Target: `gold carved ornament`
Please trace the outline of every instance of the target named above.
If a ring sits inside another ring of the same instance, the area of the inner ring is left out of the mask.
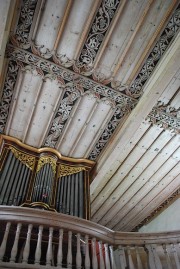
[[[38,162],[37,168],[37,172],[39,172],[44,165],[49,163],[51,165],[54,175],[56,172],[56,160],[53,158],[48,156],[44,156],[40,158]]]
[[[13,147],[10,146],[9,148],[17,159],[27,166],[28,168],[32,170],[34,169],[35,161],[35,157],[31,156],[28,154],[22,152],[18,150]]]
[[[64,176],[70,175],[81,172],[81,171],[85,170],[85,167],[78,167],[70,166],[62,164],[60,164],[58,168],[58,178]]]

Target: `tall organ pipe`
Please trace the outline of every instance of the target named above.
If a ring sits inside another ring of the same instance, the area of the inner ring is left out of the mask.
[[[68,183],[67,190],[67,201],[66,206],[67,204],[66,211],[65,213],[68,214],[70,213],[70,198],[71,200],[70,193],[70,188],[71,180],[70,182],[71,176],[69,176],[71,175],[67,176],[67,182],[68,180],[67,185]]]
[[[3,183],[5,184],[2,185],[1,192],[1,196],[0,194],[1,200],[0,204],[4,204],[4,200],[6,191],[8,186],[8,183],[10,179],[10,177],[12,173],[14,165],[15,159],[14,154],[12,159],[11,157],[11,159],[10,164],[8,170],[6,174],[6,178],[5,178]]]
[[[62,208],[63,200],[63,196],[64,182],[64,177],[63,177],[59,180],[61,180],[61,184],[60,195],[60,202],[59,208],[60,210],[58,211],[62,213]]]
[[[78,179],[78,174],[79,173],[75,174],[75,206],[74,215],[77,216],[78,216],[78,210],[79,212],[78,207],[79,192],[79,188],[78,184],[79,186],[78,182],[79,184]]]
[[[18,196],[18,204],[21,204],[22,202],[22,198],[25,186],[26,181],[28,177],[28,169],[29,171],[28,167],[25,166],[24,173],[22,177],[21,185]]]
[[[64,187],[63,200],[63,204],[62,209],[63,207],[62,213],[66,213],[66,208],[67,194],[67,176],[65,176],[64,179]]]
[[[6,180],[6,176],[9,170],[10,165],[12,157],[14,156],[12,152],[10,151],[8,155],[7,160],[4,167],[1,177],[0,184],[0,190],[2,190],[3,184],[4,186],[4,181]],[[0,192],[1,194],[1,191]]]
[[[23,175],[24,175],[24,171],[26,166],[24,165],[23,164],[19,179],[15,193],[14,198],[13,205],[19,205],[18,200],[19,192],[21,187]]]
[[[18,160],[18,168],[15,179],[12,186],[11,193],[9,198],[8,205],[10,205],[14,204],[15,192],[16,189],[18,184],[19,179],[23,164]]]
[[[82,170],[79,174],[79,217],[83,218],[83,210],[84,212],[83,203],[84,198],[83,183],[83,172]]]
[[[3,204],[6,205],[8,204],[10,193],[11,195],[11,191],[13,184],[14,180],[16,171],[18,167],[18,161],[20,160],[16,159],[15,156],[12,157],[15,158],[15,159],[14,164],[12,168],[11,176],[10,176],[8,181],[7,179],[7,189],[6,189],[3,201]]]
[[[74,191],[75,187],[74,189],[75,181],[75,177],[73,173],[71,176],[71,194],[70,209],[70,215],[74,215]]]

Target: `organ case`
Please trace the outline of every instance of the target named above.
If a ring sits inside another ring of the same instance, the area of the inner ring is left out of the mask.
[[[62,156],[57,150],[50,148],[43,148],[37,149],[24,144],[17,139],[4,135],[0,135],[0,205],[33,207],[34,208],[40,208],[46,210],[50,210],[83,218],[89,219],[90,215],[90,198],[89,200],[90,171],[95,163],[92,161],[84,159],[75,159]]]

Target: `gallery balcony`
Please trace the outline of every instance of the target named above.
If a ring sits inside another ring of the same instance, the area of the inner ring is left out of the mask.
[[[151,268],[149,269],[173,268],[171,269],[179,268],[180,262],[179,258],[180,248],[180,231],[174,232],[155,233],[149,234],[145,233],[123,232],[116,232],[93,222],[77,217],[59,213],[39,209],[11,206],[0,206],[0,240],[1,244],[0,249],[0,268],[59,268],[110,269],[123,269],[127,268],[132,269]]]

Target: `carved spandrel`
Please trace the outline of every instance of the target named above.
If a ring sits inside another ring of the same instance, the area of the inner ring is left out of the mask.
[[[84,168],[86,167],[77,167],[61,164],[60,164],[58,168],[58,178],[64,176],[75,174],[80,172],[86,169]]]
[[[27,166],[29,169],[33,170],[35,165],[35,157],[31,156],[30,155],[20,151],[11,146],[9,148],[17,159]]]
[[[53,158],[49,156],[44,156],[40,158],[38,162],[37,169],[37,171],[38,173],[45,164],[50,164],[52,168],[54,175],[56,172],[56,160]]]

